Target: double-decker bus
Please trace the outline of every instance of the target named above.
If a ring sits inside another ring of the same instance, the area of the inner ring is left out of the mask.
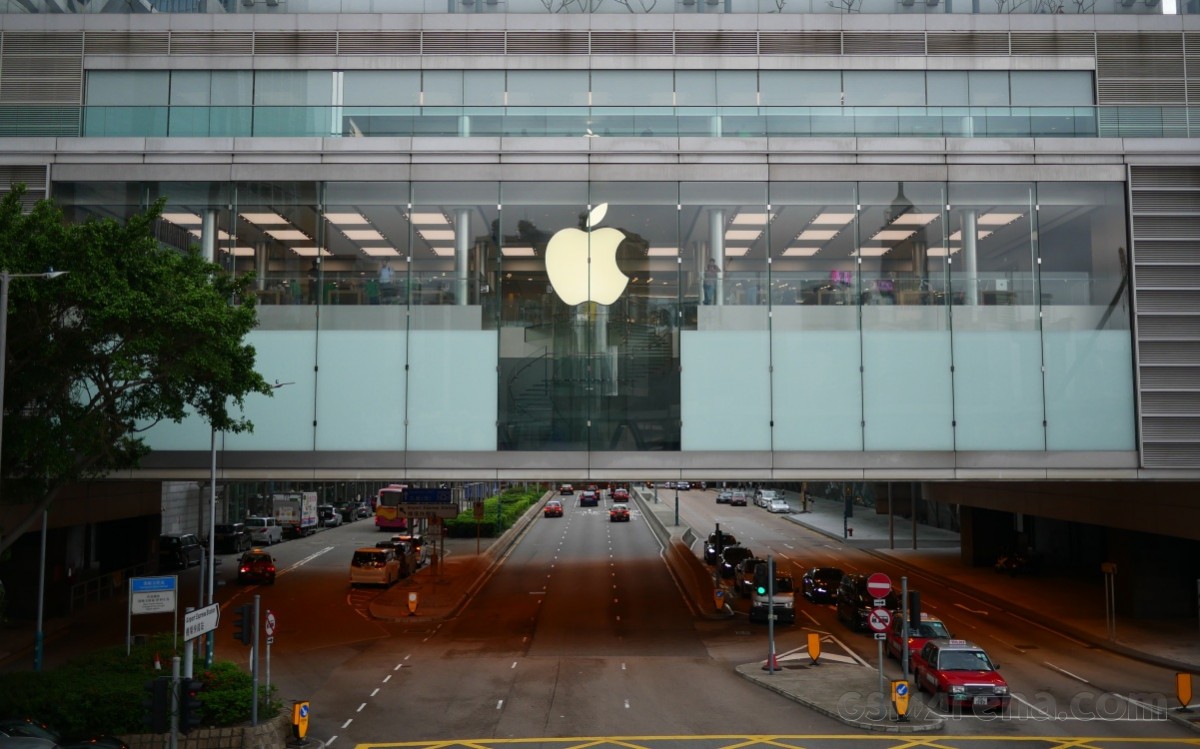
[[[409,530],[406,518],[398,516],[397,509],[399,504],[405,501],[405,493],[408,485],[400,484],[391,484],[380,489],[377,493],[375,501],[375,524],[378,530]]]

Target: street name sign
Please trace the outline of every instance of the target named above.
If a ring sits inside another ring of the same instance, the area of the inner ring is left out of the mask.
[[[135,614],[146,614],[169,613],[176,611],[177,576],[139,577],[130,578],[130,613]]]
[[[215,603],[185,614],[184,620],[184,640],[187,641],[218,628],[219,622],[220,607]]]

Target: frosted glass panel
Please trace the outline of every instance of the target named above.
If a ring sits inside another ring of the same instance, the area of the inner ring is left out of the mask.
[[[346,71],[343,75],[343,104],[347,106],[415,106],[419,104],[421,85],[421,74],[417,71],[396,71]]]
[[[542,105],[565,106],[586,106],[588,102],[589,79],[587,71],[509,71],[507,79],[508,106],[531,106]]]
[[[846,71],[842,73],[845,106],[923,106],[925,102],[925,73],[921,71]]]
[[[210,441],[211,431],[207,422],[189,410],[189,415],[180,423],[168,421],[160,422],[149,428],[143,435],[147,445],[153,450],[210,450],[211,445]],[[147,426],[143,421],[139,426]]]
[[[1010,71],[1012,106],[1090,106],[1094,104],[1094,87],[1091,71]]]
[[[593,71],[591,77],[592,105],[597,106],[617,105],[621,106],[644,105],[669,106],[673,105],[673,76],[671,71],[637,71],[609,70],[607,71]]]
[[[1078,331],[1049,331],[1044,334],[1046,366],[1047,450],[1135,450],[1135,430],[1130,332],[1126,330],[1082,330]]]
[[[945,330],[918,330],[935,327],[927,322],[911,326],[917,331],[865,329],[863,335],[865,438],[865,450],[953,450],[950,360],[950,337]],[[925,308],[922,312],[938,314],[937,308]],[[912,312],[892,306],[888,311]]]
[[[257,330],[247,335],[247,342],[255,348],[257,369],[267,381],[293,383],[274,389],[272,397],[254,396],[247,399],[246,415],[254,422],[254,432],[226,436],[224,450],[312,450],[314,445],[313,414],[313,396],[315,385],[314,359],[316,348],[316,333],[312,331],[267,331]]]
[[[956,329],[954,335],[954,407],[956,424],[956,450],[1043,450],[1045,445],[1043,418],[1040,338],[1036,330],[1008,330],[960,332]],[[1022,308],[1035,315],[1035,308]]]
[[[493,451],[497,449],[496,431],[498,392],[497,373],[498,341],[495,331],[414,331],[410,336],[409,411],[409,450]]]
[[[90,71],[87,76],[86,103],[90,106],[163,106],[168,104],[169,88],[169,74],[164,71]]]
[[[295,106],[328,106],[332,104],[333,84],[333,74],[328,71],[280,71],[258,71],[255,75],[255,88],[254,97],[256,105]]]
[[[761,76],[761,105],[806,106],[840,106],[842,102],[842,80],[840,71],[762,71]]]
[[[405,375],[406,332],[390,330],[347,330],[321,334],[319,353],[319,389],[316,400],[317,423],[317,450],[404,450]]]
[[[857,331],[810,331],[806,332],[777,332],[772,335],[774,450],[779,451],[802,450],[821,451],[862,450],[862,404],[859,368],[859,336]]]
[[[681,338],[681,406],[682,424],[681,447],[684,451],[711,450],[770,450],[770,422],[769,342],[766,331],[737,331],[683,331]]]

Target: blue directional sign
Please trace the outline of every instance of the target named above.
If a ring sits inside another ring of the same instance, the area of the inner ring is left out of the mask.
[[[450,488],[442,488],[422,487],[420,488],[409,488],[405,491],[403,503],[408,504],[448,504],[452,501]]]
[[[899,683],[896,687],[896,693],[899,695],[904,695],[908,694],[908,685],[905,683]]]
[[[136,577],[131,579],[131,592],[136,593],[142,593],[172,591],[176,590],[177,576],[159,576],[157,577]]]

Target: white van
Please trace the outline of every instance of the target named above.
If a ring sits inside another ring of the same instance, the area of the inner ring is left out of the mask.
[[[244,526],[250,533],[253,544],[263,546],[282,542],[282,528],[273,517],[247,517],[244,522]]]

